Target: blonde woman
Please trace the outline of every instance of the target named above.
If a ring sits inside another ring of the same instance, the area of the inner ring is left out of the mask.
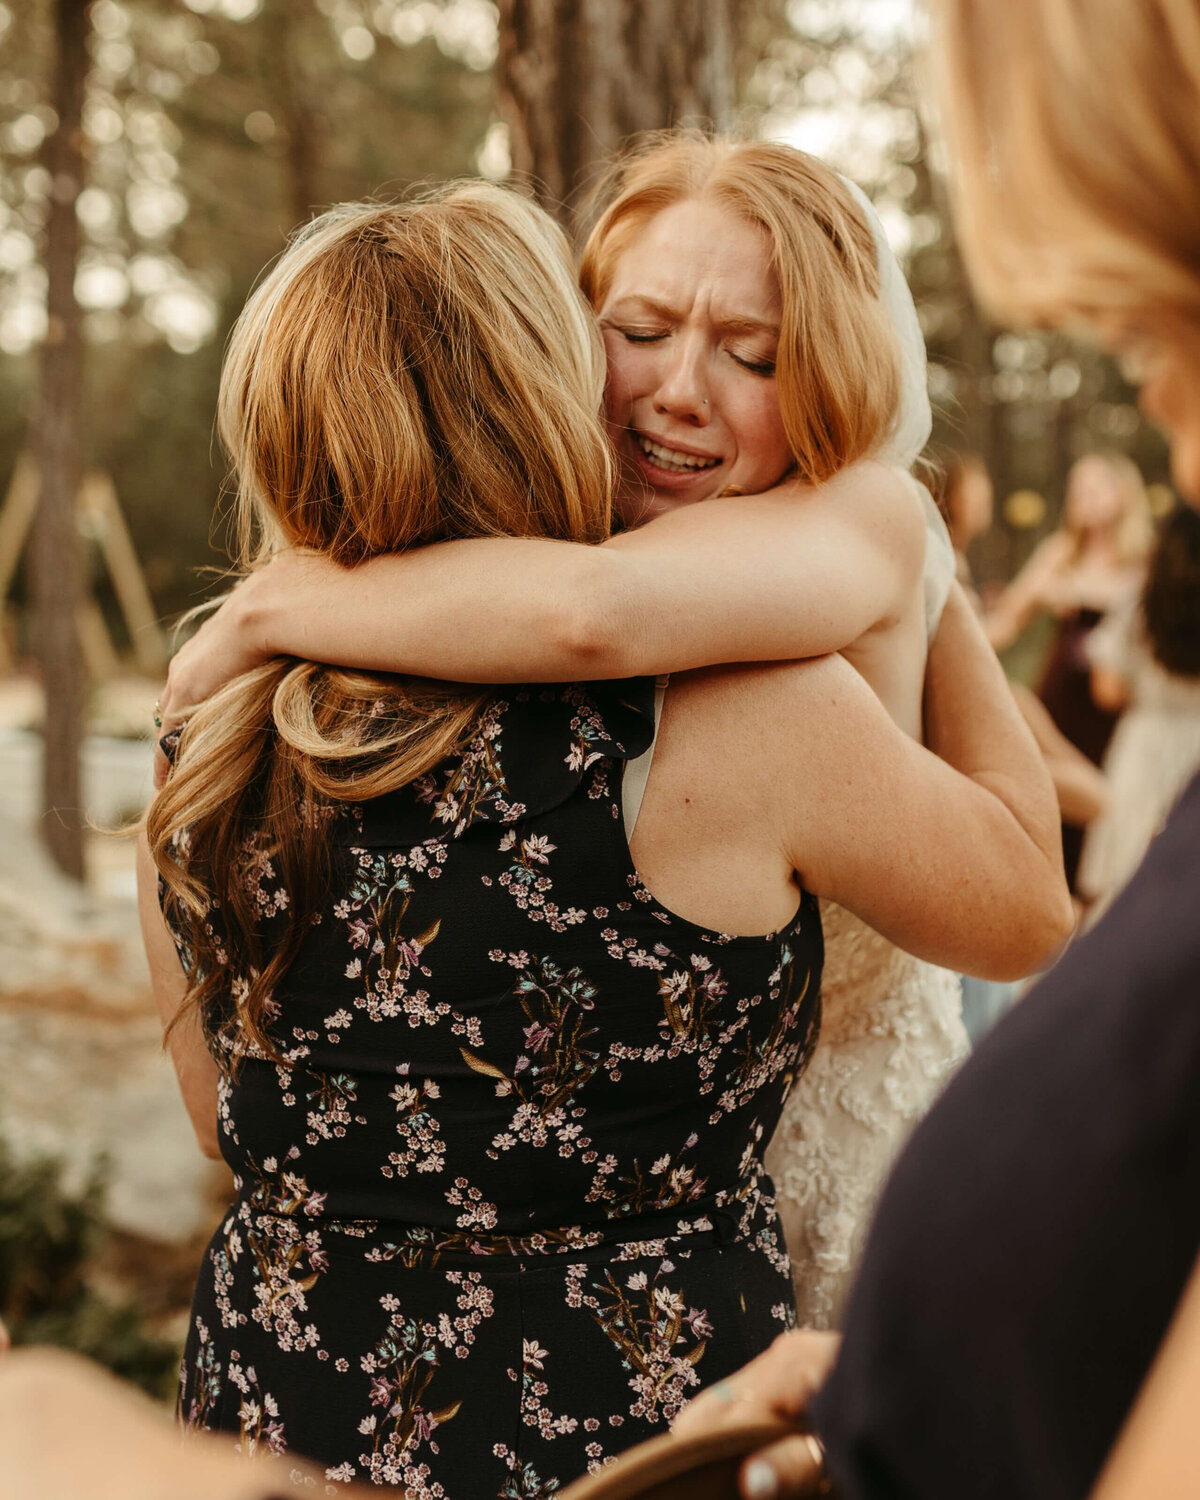
[[[152,972],[197,1132],[237,1173],[237,1197],[207,1250],[192,1312],[181,1407],[190,1424],[231,1433],[244,1452],[264,1448],[315,1458],[331,1483],[365,1478],[422,1498],[544,1493],[662,1426],[701,1384],[731,1371],[792,1320],[791,1282],[760,1152],[816,1041],[822,943],[816,896],[839,900],[891,939],[939,963],[975,962],[1000,975],[1046,955],[1068,924],[1048,785],[970,611],[953,596],[929,666],[932,755],[899,730],[855,671],[840,659],[682,673],[657,698],[652,678],[493,691],[276,658],[232,681],[190,717],[146,826],[174,944],[158,917],[152,868],[146,868],[143,907]],[[244,531],[262,557],[289,546],[345,564],[449,538],[519,535],[588,543],[607,532],[611,457],[600,420],[603,351],[555,227],[517,195],[476,184],[397,207],[342,209],[310,226],[254,293],[231,338],[221,385],[220,428],[237,470]],[[764,261],[738,287],[737,318],[771,314],[777,292]],[[884,332],[865,319],[857,328],[866,403]]]
[[[927,641],[953,573],[953,556],[911,480],[869,459],[910,467],[930,432],[924,349],[910,293],[865,199],[821,163],[786,146],[675,136],[655,138],[616,164],[581,264],[581,283],[600,320],[608,363],[607,420],[620,467],[616,505],[625,530],[599,549],[530,539],[481,541],[373,561],[350,572],[317,558],[282,556],[248,582],[173,663],[167,709],[202,699],[223,677],[280,653],[481,681],[665,673],[716,661],[778,659],[842,648],[903,729],[920,738]],[[845,910],[825,907],[824,1044],[813,1063],[812,1086],[791,1100],[770,1160],[788,1236],[801,1321],[823,1327],[836,1322],[878,1186],[902,1140],[968,1050],[956,977],[891,945]]]
[[[1194,1322],[1194,1272],[1200,1253],[1200,926],[1194,918],[1200,879],[1200,781],[1192,780],[1134,877],[1100,921],[1006,1019],[963,1069],[915,1135],[886,1188],[851,1303],[841,1353],[812,1410],[839,1495],[861,1500],[907,1495],[919,1500],[1081,1500],[1092,1491],[1128,1417],[1128,1439],[1096,1494],[1195,1494],[1200,1487],[1195,1402],[1161,1401],[1165,1391],[1190,1398],[1198,1377],[1195,1341],[1172,1339],[1141,1413],[1134,1403],[1177,1309],[1182,1330]],[[999,322],[1091,329],[1141,380],[1140,405],[1170,438],[1174,484],[1193,507],[1200,508],[1200,8],[1184,0],[935,0],[932,27],[959,232],[978,289]],[[723,1392],[725,1402],[697,1402],[694,1424],[806,1408],[832,1347],[794,1334]],[[760,1499],[812,1492],[812,1441],[757,1458],[743,1475],[743,1493]]]

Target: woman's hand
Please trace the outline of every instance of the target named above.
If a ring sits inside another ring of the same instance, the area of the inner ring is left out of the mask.
[[[178,728],[191,711],[232,679],[268,660],[275,652],[262,625],[272,601],[294,585],[297,558],[282,554],[239,583],[172,658],[158,708],[158,737]],[[156,744],[154,776],[156,788],[163,786],[170,767],[160,748]]]
[[[988,610],[985,625],[988,638],[995,651],[1003,651],[1012,645],[1037,613],[1043,609],[1053,614],[1065,613],[1069,607],[1062,603],[1062,579],[1070,567],[1073,543],[1067,532],[1057,530],[1041,541],[1023,567]]]
[[[816,1391],[824,1382],[834,1362],[841,1339],[836,1334],[804,1330],[781,1334],[766,1352],[692,1401],[675,1422],[673,1431],[681,1435],[695,1435],[728,1426],[742,1426],[758,1421],[780,1418],[800,1424]],[[743,1500],[795,1500],[815,1493],[823,1475],[818,1463],[819,1447],[810,1436],[798,1433],[750,1456],[742,1465],[738,1481]]]
[[[290,1494],[298,1482],[315,1490],[317,1482],[289,1453],[286,1461],[260,1454],[249,1460],[208,1434],[192,1434],[185,1443],[164,1409],[79,1355],[44,1347],[17,1349],[0,1361],[0,1494],[23,1500],[158,1500],[264,1500],[270,1496]],[[344,1491],[347,1498],[375,1493],[355,1486]]]

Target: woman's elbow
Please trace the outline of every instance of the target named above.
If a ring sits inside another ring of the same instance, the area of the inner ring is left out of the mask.
[[[1077,920],[1075,908],[1065,882],[1059,874],[1031,884],[1022,893],[1022,912],[1012,914],[1004,943],[995,952],[986,973],[981,972],[978,977],[1006,982],[1025,979],[1046,969],[1054,962],[1073,934]]]
[[[569,669],[560,675],[579,681],[611,679],[631,675],[636,669],[631,660],[632,623],[628,617],[628,592],[620,568],[620,560],[599,548],[586,548],[584,558],[572,569],[551,609],[546,626],[555,656]]]

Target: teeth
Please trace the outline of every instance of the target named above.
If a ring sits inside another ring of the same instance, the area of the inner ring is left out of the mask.
[[[716,466],[721,461],[716,458],[704,458],[667,448],[652,441],[641,434],[636,434],[637,441],[645,455],[653,460],[659,466],[679,472],[688,472],[708,469]]]

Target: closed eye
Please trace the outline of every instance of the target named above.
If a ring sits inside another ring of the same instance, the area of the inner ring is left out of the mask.
[[[731,353],[731,356],[739,366],[765,378],[774,376],[776,369],[775,362],[770,360],[754,360]]]
[[[618,329],[618,331],[627,342],[638,344],[646,344],[659,341],[666,337],[666,333],[662,331],[648,331],[628,329]]]

